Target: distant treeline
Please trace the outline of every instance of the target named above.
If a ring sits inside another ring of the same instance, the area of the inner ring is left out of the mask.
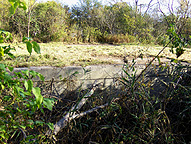
[[[39,42],[49,42],[53,41],[56,42],[77,43],[81,42],[86,43],[108,43],[112,44],[127,43],[136,43],[138,42],[147,44],[151,43],[160,45],[168,41],[166,33],[170,25],[175,25],[179,31],[178,34],[184,35],[186,40],[188,40],[191,33],[191,22],[189,5],[186,4],[186,1],[181,1],[178,8],[174,14],[171,10],[169,14],[163,13],[160,9],[147,6],[148,10],[141,11],[137,4],[131,6],[125,2],[117,2],[113,4],[104,5],[97,0],[81,0],[78,4],[71,7],[52,1],[36,3],[35,1],[29,0],[26,12],[21,9],[17,9],[15,14],[10,17],[9,12],[10,2],[6,1],[2,1],[0,7],[0,28],[5,30],[11,32],[14,37],[13,41],[17,41],[20,42],[24,36],[32,37]]]

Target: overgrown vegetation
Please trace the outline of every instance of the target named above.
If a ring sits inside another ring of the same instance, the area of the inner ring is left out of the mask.
[[[40,133],[32,134],[26,134],[25,131],[30,132],[34,129],[42,127],[46,125],[51,129],[54,129],[53,124],[40,118],[41,117],[36,117],[38,112],[43,113],[45,108],[51,110],[56,100],[51,98],[46,98],[41,95],[41,89],[38,87],[34,87],[32,79],[38,77],[44,82],[44,77],[39,73],[32,71],[26,70],[28,71],[15,72],[11,74],[14,68],[9,66],[5,64],[0,63],[0,105],[0,142],[3,143],[13,143],[11,142],[19,143],[23,141],[28,143],[31,139],[35,139],[39,144],[44,139],[44,135]],[[32,50],[39,54],[40,52],[40,48],[38,44],[30,38],[23,37],[23,42],[26,43],[27,51],[31,56]],[[8,55],[11,59],[15,56],[10,51],[15,49],[10,46],[5,45],[0,47],[0,59],[2,62],[4,55]],[[10,9],[10,13],[14,14],[14,13],[18,6],[21,8],[25,9],[25,3],[18,1],[10,1],[12,5]],[[11,33],[6,31],[0,30],[0,43],[3,43],[8,40],[12,39]]]
[[[172,63],[174,69],[170,69],[170,67],[164,65],[160,67],[160,70],[155,67],[153,67],[147,71],[145,76],[154,75],[157,77],[142,78],[135,83],[134,82],[136,78],[134,70],[133,74],[122,78],[123,84],[116,89],[115,86],[111,88],[107,88],[104,90],[99,90],[95,91],[91,98],[89,98],[87,103],[81,111],[86,111],[96,106],[101,105],[107,102],[111,102],[108,107],[97,111],[75,120],[73,120],[56,136],[57,143],[188,143],[190,140],[190,105],[190,91],[191,93],[190,84],[190,71],[187,71],[189,67],[185,67],[180,64],[176,64]],[[57,119],[61,119],[63,114],[60,110],[63,107],[59,107],[54,110],[59,116],[57,118],[53,117],[53,122]],[[129,71],[129,69],[133,68],[126,64],[125,72]],[[68,94],[60,105],[63,105],[64,101],[70,97]],[[113,102],[111,101],[118,98],[120,99]],[[74,93],[73,92],[72,96],[79,95]],[[81,99],[77,98],[77,103]],[[183,78],[180,80],[180,75]],[[67,101],[67,108],[69,103]],[[166,75],[160,75],[161,73]],[[64,113],[66,114],[67,109]],[[83,94],[79,96],[83,96]]]
[[[0,76],[1,80],[0,85],[0,125],[0,137],[1,135],[0,141],[4,143],[9,143],[14,140],[19,142],[20,140],[28,141],[29,139],[38,138],[39,142],[43,139],[43,135],[39,133],[36,135],[26,135],[25,130],[30,131],[34,128],[41,127],[47,125],[53,129],[53,124],[49,122],[45,122],[44,120],[39,117],[36,117],[36,114],[40,112],[44,113],[43,109],[47,109],[52,110],[53,105],[55,100],[54,99],[46,98],[41,95],[41,89],[38,87],[34,87],[32,79],[38,76],[44,82],[44,77],[39,73],[32,71],[26,70],[28,71],[14,72],[13,76],[10,73],[14,68],[1,63],[0,66]],[[30,42],[30,40],[24,39],[24,41],[30,54],[31,54],[33,48],[38,54],[40,51],[38,44],[34,41]],[[14,55],[10,52],[13,48],[9,46],[1,46],[0,49],[1,49],[0,58],[2,60],[5,54],[12,58]],[[2,40],[11,38],[10,33],[5,31],[0,31],[0,35]]]

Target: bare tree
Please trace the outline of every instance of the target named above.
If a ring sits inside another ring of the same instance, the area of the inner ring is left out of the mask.
[[[150,8],[151,7],[154,5],[151,5],[153,1],[154,0],[150,0],[150,1],[147,6],[147,8],[144,14],[145,15],[148,11]]]
[[[157,0],[158,4],[159,11],[162,13],[166,21],[168,26],[172,23],[174,23],[176,26],[178,31],[176,32],[179,34],[181,34],[183,30],[185,25],[186,25],[188,18],[190,17],[191,11],[190,6],[191,8],[190,0],[180,0],[176,1],[176,3],[174,0],[169,0],[168,5],[167,3],[167,8],[169,13],[171,17],[171,20],[168,19],[167,16],[168,13],[163,11],[162,8],[163,6],[160,0]],[[176,6],[175,7],[175,3],[178,5]]]
[[[27,32],[27,36],[30,37],[30,23],[32,11],[37,1],[38,0],[31,1],[33,0],[27,0],[27,4],[28,8],[27,9],[28,21],[28,25],[27,29],[28,27]]]

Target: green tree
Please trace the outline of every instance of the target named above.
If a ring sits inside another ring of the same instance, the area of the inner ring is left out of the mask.
[[[26,16],[27,17],[26,13],[21,10],[22,9],[17,9],[15,13],[9,18],[9,24],[7,30],[11,32],[15,37],[19,38],[19,42],[21,42],[23,37],[26,36],[27,36],[27,20]]]
[[[3,29],[8,29],[9,15],[9,9],[10,3],[9,5],[8,1],[2,1],[4,0],[0,1],[0,28]]]
[[[99,10],[102,6],[100,2],[96,0],[82,0],[80,1],[79,1],[78,5],[73,6],[72,9],[72,13],[71,18],[74,25],[75,23],[76,27],[77,39],[78,41],[81,36],[83,42],[87,41],[90,42],[93,35],[93,38],[96,32],[96,29],[99,29],[100,22],[98,16],[99,18]]]
[[[66,9],[64,9],[62,5],[56,2],[52,1],[47,1],[49,2],[39,3],[34,9],[33,16],[35,20],[34,19],[35,23],[30,24],[36,29],[32,29],[32,33],[36,34],[36,37],[40,39],[41,41],[46,42],[53,41],[57,41],[62,40],[62,36],[66,33],[67,26],[68,22],[67,24],[68,13],[67,13]]]

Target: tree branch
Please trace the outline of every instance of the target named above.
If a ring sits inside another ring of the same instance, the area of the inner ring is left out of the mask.
[[[80,101],[80,102],[74,105],[67,114],[54,125],[54,129],[53,134],[56,135],[57,135],[59,131],[65,127],[71,120],[77,117],[79,117],[89,113],[96,110],[97,109],[101,108],[106,106],[106,104],[95,108],[91,110],[89,110],[80,114],[76,114],[76,110],[80,110],[81,108],[86,102],[89,97],[92,96],[97,87],[98,86],[100,85],[95,83],[97,82],[95,80],[93,87],[90,92],[87,93]],[[52,132],[50,130],[45,134],[50,135]]]
[[[150,1],[144,14],[145,15],[149,9],[151,4],[153,0],[150,0]]]

